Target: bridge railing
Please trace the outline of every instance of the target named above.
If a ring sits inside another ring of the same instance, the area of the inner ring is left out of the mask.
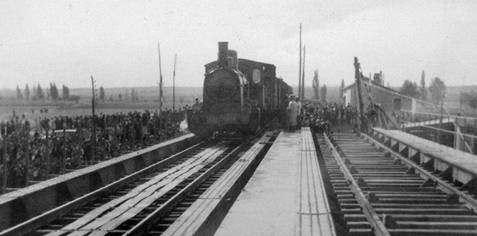
[[[427,131],[424,133],[419,133],[414,130],[413,134],[441,143],[449,145],[449,142],[442,140],[443,133],[453,137],[452,146],[457,149],[472,153],[476,153],[477,149],[476,147],[477,133],[477,118],[464,116],[452,115],[448,113],[444,114],[423,112],[412,112],[408,110],[402,110],[397,116],[402,130],[409,132],[407,129],[415,127],[421,127]],[[446,129],[446,125],[450,124],[453,126],[452,130]]]
[[[433,120],[442,119],[452,120],[458,125],[462,128],[471,129],[477,130],[477,117],[462,116],[456,115],[452,115],[447,113],[445,114],[434,113],[420,112],[416,112],[412,113],[412,111],[408,110],[401,110],[401,114],[405,114],[406,120],[408,122],[428,122]]]

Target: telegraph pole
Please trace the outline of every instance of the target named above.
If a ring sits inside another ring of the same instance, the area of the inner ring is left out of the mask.
[[[158,43],[158,48],[159,66],[159,115],[161,115],[163,103],[163,80],[162,73],[161,58],[160,43]]]
[[[7,143],[8,145],[7,139],[8,137],[7,132],[7,128],[5,125],[4,132],[4,133],[2,137],[3,148],[2,153],[3,169],[3,173],[1,187],[1,193],[2,193],[6,192],[7,187],[8,169],[7,158],[8,160],[7,153]]]
[[[361,131],[364,127],[362,126],[365,126],[364,118],[363,103],[362,98],[361,83],[361,79],[360,64],[357,57],[354,57],[355,77],[357,89],[358,107],[359,116],[357,120],[358,124],[358,129]]]
[[[96,131],[95,120],[96,122],[95,113],[95,86],[93,76],[91,75],[92,93],[92,133],[91,137],[92,145],[92,153],[91,160],[93,161],[95,160],[96,144]]]
[[[303,48],[303,58],[302,79],[301,86],[302,86],[301,90],[301,94],[300,101],[303,102],[305,94],[305,63],[306,49],[306,45],[304,45]]]
[[[299,78],[298,93],[298,97],[302,96],[301,95],[301,84],[302,66],[302,25],[300,22],[299,31]]]
[[[175,82],[176,70],[177,54],[175,54],[174,57],[174,63],[173,78],[173,111],[175,111]]]

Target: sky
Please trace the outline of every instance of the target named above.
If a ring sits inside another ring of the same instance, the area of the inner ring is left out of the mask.
[[[320,84],[337,85],[344,79],[346,85],[352,83],[354,75],[353,56],[359,57],[364,74],[383,70],[385,83],[394,86],[400,86],[406,79],[419,82],[422,70],[426,71],[427,81],[436,76],[441,78],[448,85],[477,85],[477,1],[437,0],[430,1],[354,0],[347,1],[325,0],[294,0],[214,1],[150,0],[71,1],[1,0],[0,7],[0,88],[24,87],[25,83],[46,85],[51,82],[73,88],[90,86],[90,75],[94,77],[96,84],[106,87],[141,86],[157,86],[159,76],[158,59],[158,41],[161,46],[162,64],[165,86],[171,86],[174,54],[178,54],[176,86],[202,86],[204,70],[203,65],[217,58],[217,41],[229,41],[229,47],[238,51],[239,57],[271,63],[277,65],[277,74],[290,84],[298,84],[298,24],[303,23],[303,42],[306,46],[305,83],[311,85],[313,71],[319,69]]]

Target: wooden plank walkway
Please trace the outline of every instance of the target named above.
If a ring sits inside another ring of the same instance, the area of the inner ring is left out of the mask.
[[[254,168],[258,165],[259,159],[258,154],[263,152],[270,139],[271,134],[266,134],[246,152],[211,186],[166,230],[162,235],[166,236],[177,235],[212,235],[229,207],[232,203],[232,199],[238,195],[240,190],[253,173]]]
[[[275,141],[250,180],[232,207],[217,231],[215,235],[318,235],[335,235],[335,231],[328,202],[310,129],[303,127],[301,131],[293,132],[282,132]]]

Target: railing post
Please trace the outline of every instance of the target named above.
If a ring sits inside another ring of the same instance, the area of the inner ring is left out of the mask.
[[[49,131],[47,127],[45,130],[46,134],[45,135],[45,144],[44,155],[46,158],[46,163],[45,178],[47,179],[49,178],[51,162],[49,150]]]
[[[65,172],[66,160],[66,136],[65,123],[63,123],[63,129],[62,146],[62,152],[60,160],[61,162],[60,170],[60,174],[63,174]]]
[[[29,177],[30,161],[30,156],[29,139],[29,134],[27,134],[26,137],[26,141],[24,149],[25,149],[24,158],[25,156],[25,165],[24,174],[25,182],[25,186],[28,186],[29,181]]]
[[[3,193],[6,191],[7,187],[8,170],[7,157],[7,137],[8,139],[7,130],[5,126],[5,132],[3,136],[3,151],[2,153],[3,169],[2,183],[1,192]]]
[[[475,147],[474,149],[475,143],[474,136],[471,136],[471,146],[472,144],[471,149],[473,155],[475,152]]]

